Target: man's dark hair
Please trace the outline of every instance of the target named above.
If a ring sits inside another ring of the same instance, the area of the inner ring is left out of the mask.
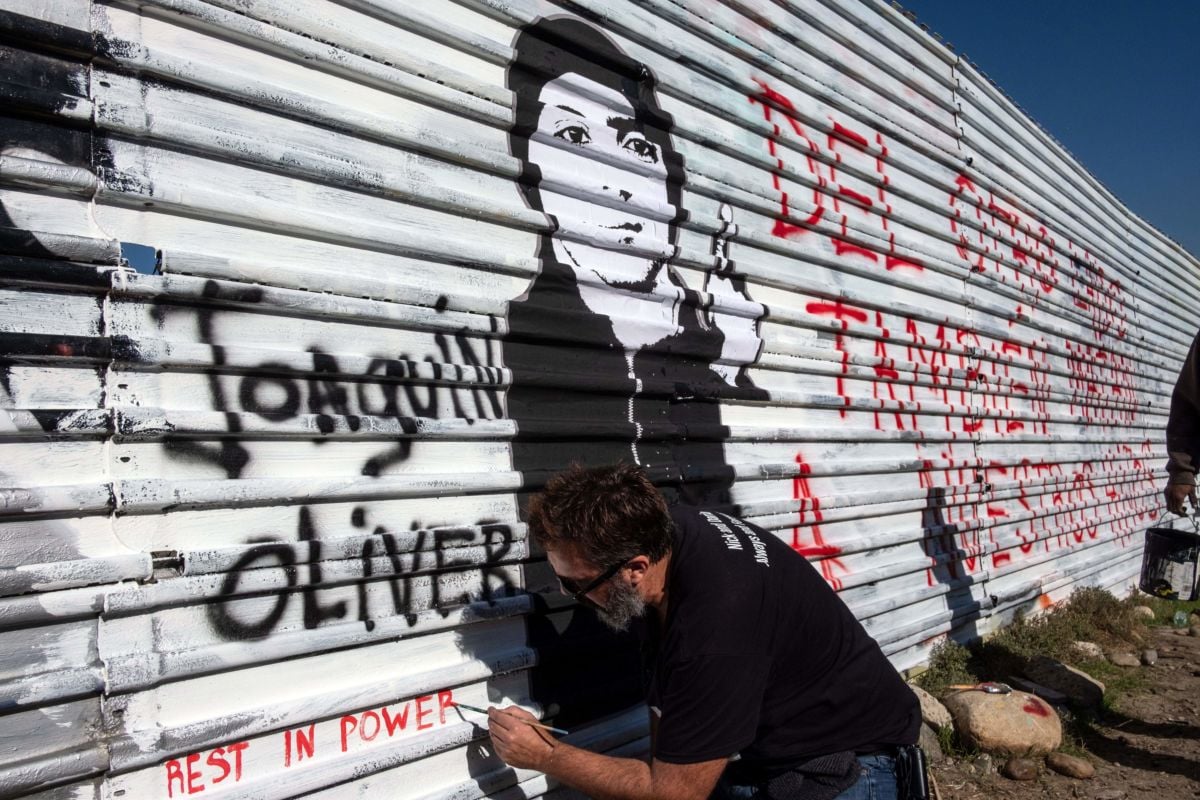
[[[567,543],[576,547],[581,556],[595,566],[606,567],[643,553],[655,563],[671,551],[673,524],[664,498],[640,467],[624,463],[604,467],[585,468],[576,463],[549,479],[543,492],[532,499],[529,506],[528,523],[531,534],[542,548],[558,548]]]

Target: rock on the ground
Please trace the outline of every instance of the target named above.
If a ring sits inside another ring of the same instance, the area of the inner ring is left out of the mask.
[[[1151,607],[1143,605],[1137,605],[1132,609],[1135,615],[1148,621],[1152,621],[1155,617],[1155,612]]]
[[[1105,685],[1082,671],[1051,658],[1042,656],[1031,660],[1024,670],[1026,677],[1037,683],[1065,694],[1073,705],[1085,708],[1092,708],[1100,706],[1105,690]]]
[[[1059,752],[1055,752],[1048,755],[1046,759],[1047,766],[1056,772],[1076,779],[1089,779],[1095,775],[1095,769],[1093,765],[1084,759],[1075,757]]]
[[[1088,641],[1077,641],[1072,644],[1073,649],[1086,658],[1103,660],[1105,657],[1102,647],[1098,644]]]
[[[1008,759],[1001,771],[1004,776],[1013,780],[1022,781],[1030,781],[1035,780],[1038,776],[1038,768],[1036,763],[1033,759],[1018,757]]]
[[[989,694],[975,689],[949,693],[942,701],[953,718],[956,731],[964,743],[985,752],[1014,756],[1045,754],[1058,748],[1062,740],[1062,725],[1057,713],[1043,700],[1025,692],[1015,691],[1008,694]]]
[[[920,702],[921,712],[923,721],[933,726],[935,729],[951,725],[952,719],[950,714],[942,703],[926,691],[916,686],[910,686]]]
[[[1138,658],[1131,653],[1125,652],[1114,652],[1109,654],[1108,659],[1113,665],[1124,667],[1137,667],[1141,663]]]
[[[1152,666],[1158,662],[1158,654],[1156,650],[1152,649],[1144,649],[1141,653],[1140,658],[1141,664],[1147,666]]]
[[[934,728],[924,722],[920,729],[919,740],[918,744],[924,752],[927,760],[931,763],[939,763],[945,760],[945,756],[941,748],[940,741]]]

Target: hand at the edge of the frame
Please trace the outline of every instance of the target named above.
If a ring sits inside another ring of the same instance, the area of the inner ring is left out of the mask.
[[[1172,483],[1167,486],[1165,492],[1165,501],[1169,511],[1181,516],[1186,516],[1188,512],[1185,507],[1185,500],[1190,501],[1193,511],[1197,511],[1198,505],[1197,491],[1195,485],[1183,483]]]
[[[546,731],[529,723],[539,723],[538,717],[514,705],[503,709],[492,707],[488,710],[489,730],[497,755],[510,766],[545,771],[545,765],[558,744],[557,740]]]

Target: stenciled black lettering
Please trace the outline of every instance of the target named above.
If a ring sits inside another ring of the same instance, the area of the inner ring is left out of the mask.
[[[359,429],[361,422],[357,415],[352,414],[348,402],[349,393],[345,387],[337,382],[320,376],[325,375],[340,375],[340,368],[336,358],[313,346],[309,351],[312,356],[314,375],[308,380],[308,407],[309,413],[316,415],[318,430],[323,434],[331,434],[335,428],[334,415],[326,414],[326,409],[334,410],[335,415],[345,418],[350,429],[355,432]]]
[[[211,446],[186,439],[167,440],[164,445],[165,454],[173,458],[195,458],[215,465],[224,470],[229,479],[238,479],[250,460],[249,452],[236,437],[243,429],[237,414],[230,411],[220,378],[220,370],[227,363],[224,346],[215,344],[214,319],[215,312],[211,306],[200,306],[195,310],[199,340],[210,347],[214,369],[206,374],[214,409],[226,412],[226,427],[231,436],[221,438],[219,445]],[[262,289],[258,287],[223,288],[215,281],[207,280],[202,290],[202,297],[211,300],[229,300],[245,303],[256,303],[262,300]],[[173,307],[164,305],[155,310],[159,317]]]
[[[206,611],[210,623],[221,637],[231,640],[262,640],[272,633],[282,617],[297,582],[295,567],[296,557],[293,546],[280,542],[272,542],[258,545],[248,550],[231,566],[222,583],[218,601],[208,605]],[[259,562],[272,559],[277,560],[279,568],[283,569],[289,588],[277,594],[271,610],[262,618],[254,622],[245,622],[235,616],[230,609],[230,598],[238,593],[239,584],[245,571]]]
[[[483,387],[476,384],[472,386],[470,390],[476,407],[476,417],[482,419],[490,418],[498,419],[504,416],[498,390],[494,386]],[[464,334],[459,333],[454,336],[464,363],[475,368],[479,373],[491,378],[492,361],[490,351],[485,362],[480,360],[470,342]],[[483,403],[487,400],[487,408]]]
[[[497,594],[510,595],[515,588],[510,578],[508,571],[501,566],[510,554],[513,544],[511,527],[506,524],[481,521],[481,529],[484,535],[485,561],[483,572],[484,597],[489,602],[493,602]],[[500,585],[502,592],[492,587],[494,583]]]
[[[363,465],[361,472],[364,476],[377,477],[388,467],[395,463],[399,463],[409,458],[414,443],[411,438],[400,438],[385,452],[370,458]],[[416,420],[408,417],[395,417],[406,437],[414,435],[418,432],[419,428]]]
[[[301,506],[299,517],[298,539],[309,544],[308,584],[302,590],[304,606],[304,625],[307,630],[319,627],[326,620],[344,618],[347,614],[347,603],[343,599],[326,606],[320,603],[318,591],[323,579],[322,569],[320,560],[322,552],[321,543],[317,538],[311,516],[311,510],[306,506]]]
[[[405,395],[412,410],[412,414],[417,417],[437,418],[437,394],[434,386],[425,386],[426,398],[424,402],[420,399],[417,389],[418,384],[408,381],[403,384]],[[426,356],[424,361],[434,366],[436,371],[437,364],[431,356]],[[408,354],[401,353],[400,360],[405,361],[409,360]]]
[[[441,333],[436,333],[434,339],[442,355],[443,362],[448,365],[455,366],[447,337]],[[467,414],[462,404],[459,391],[451,386],[449,393],[454,411],[454,417],[464,419],[471,419],[471,416]],[[461,376],[461,367],[459,371]]]
[[[456,544],[466,545],[474,541],[474,531],[467,529],[439,529],[434,532],[436,575],[432,576],[435,589],[434,605],[443,618],[448,617],[453,606],[470,603],[472,599],[470,589],[464,588],[459,594],[446,597],[442,596],[438,580],[445,572],[456,567],[469,566],[473,564],[472,560],[459,558],[452,554],[445,552]]]
[[[375,357],[370,361],[364,376],[370,378],[381,375],[387,380],[359,382],[356,390],[359,412],[365,415],[394,417],[401,415],[398,401],[399,393],[399,380],[407,377],[407,371],[401,362]],[[368,389],[378,389],[383,398],[383,407],[375,407],[368,400]]]
[[[394,614],[403,616],[409,626],[416,625],[421,611],[430,607],[446,619],[455,608],[481,600],[493,603],[497,595],[509,596],[516,587],[502,564],[511,557],[514,545],[511,525],[485,520],[476,523],[482,534],[484,557],[483,563],[454,551],[478,541],[474,527],[426,530],[413,523],[414,539],[410,558],[405,558],[395,535],[378,525],[362,542],[357,555],[361,573],[356,582],[357,618],[369,633],[378,627],[371,613],[370,583],[383,579],[389,587]],[[322,604],[320,594],[323,590],[322,550],[311,508],[304,506],[299,509],[297,545],[268,539],[244,552],[224,578],[218,600],[206,609],[214,630],[225,640],[262,640],[275,632],[293,595],[298,594],[303,604],[303,626],[310,630],[348,617],[351,610],[346,599]],[[287,588],[276,595],[270,609],[258,619],[247,621],[238,617],[230,606],[245,573],[273,560],[286,576]],[[351,524],[360,529],[366,525],[367,510],[360,505],[351,511]],[[429,600],[418,602],[414,583],[427,576],[430,594]],[[459,580],[476,567],[481,572],[481,587]],[[301,561],[307,561],[306,581],[300,581]],[[375,559],[385,555],[388,567],[382,569]]]
[[[373,574],[373,564],[372,559],[374,554],[375,542],[374,538],[366,538],[363,543],[360,555],[362,567],[362,580],[358,582],[357,586],[359,609],[359,619],[364,625],[365,629],[369,632],[374,631],[375,623],[369,616],[367,587],[370,579]]]
[[[418,556],[414,552],[413,567],[409,574],[404,574],[403,561],[400,556],[394,534],[382,533],[382,539],[392,570],[389,580],[395,614],[404,614],[408,626],[416,623],[417,616],[413,608],[413,592],[411,572],[416,570]],[[425,532],[420,531],[417,536],[415,547],[418,553],[424,542]],[[375,532],[380,533],[383,529],[378,527]]]
[[[256,414],[270,421],[282,422],[295,417],[300,407],[301,391],[295,380],[282,376],[252,374],[243,377],[239,386],[239,407],[244,411]],[[265,384],[271,384],[283,388],[283,398],[281,402],[273,406],[262,401],[259,392],[260,387]],[[288,370],[286,365],[270,362],[259,365],[258,369],[265,371],[274,370]]]

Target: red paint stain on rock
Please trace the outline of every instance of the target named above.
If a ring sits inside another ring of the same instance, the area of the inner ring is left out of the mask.
[[[1022,709],[1027,713],[1041,717],[1050,717],[1050,711],[1043,702],[1032,697],[1028,699]]]

